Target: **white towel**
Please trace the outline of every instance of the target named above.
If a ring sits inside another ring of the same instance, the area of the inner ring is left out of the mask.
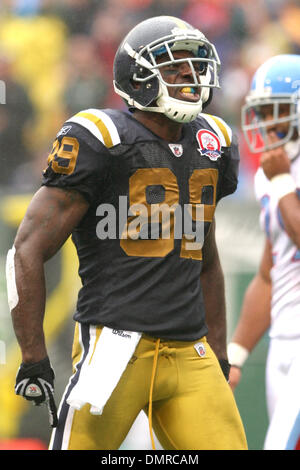
[[[121,330],[116,330],[104,327],[101,332],[91,360],[88,355],[82,367],[78,381],[72,390],[67,400],[68,405],[76,409],[80,409],[87,403],[91,405],[90,412],[93,414],[102,414],[104,406],[118,383],[128,363],[132,356],[141,337],[141,333]]]

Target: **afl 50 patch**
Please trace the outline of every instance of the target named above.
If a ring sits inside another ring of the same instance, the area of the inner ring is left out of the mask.
[[[201,129],[197,132],[196,137],[199,145],[199,149],[197,149],[201,155],[206,156],[212,161],[216,161],[221,155],[221,144],[219,139],[217,135],[210,131],[206,129]]]

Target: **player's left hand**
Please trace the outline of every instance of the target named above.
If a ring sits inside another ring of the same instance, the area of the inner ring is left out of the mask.
[[[240,368],[236,366],[231,366],[231,368],[229,378],[229,384],[233,392],[238,385],[241,379],[241,375],[242,373]]]
[[[56,427],[58,422],[56,405],[54,399],[54,380],[55,376],[48,357],[38,362],[29,364],[23,363],[21,364],[16,377],[15,394],[22,396],[27,400],[32,401],[34,405],[39,405],[43,403],[47,403],[49,414],[49,420],[51,427]]]
[[[278,147],[262,153],[260,160],[260,164],[267,178],[270,179],[280,174],[289,173],[290,171],[290,161],[286,152],[283,146]],[[268,136],[268,141],[273,142],[278,141],[276,134],[272,132]]]
[[[229,376],[231,367],[227,359],[219,359],[219,363],[221,367],[223,373],[228,383],[229,379]]]

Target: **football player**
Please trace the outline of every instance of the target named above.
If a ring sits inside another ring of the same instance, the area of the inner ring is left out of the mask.
[[[270,339],[266,370],[266,388],[267,404],[270,422],[264,446],[266,450],[282,450],[300,448],[300,290],[300,156],[299,122],[300,56],[287,54],[273,57],[260,66],[254,76],[251,87],[242,111],[242,125],[250,150],[254,153],[261,153],[261,163],[255,177],[255,191],[261,206],[261,222],[265,232],[265,245],[259,269],[246,292],[239,322],[228,349],[229,359],[231,363],[230,382],[234,390],[240,380],[242,367],[249,354],[262,336],[268,329]]]
[[[23,360],[16,380],[16,392],[29,400],[48,401],[51,414],[55,418],[55,407],[49,401],[53,394],[53,375],[46,348],[43,331],[45,288],[43,264],[56,253],[71,234],[77,250],[82,284],[74,317],[76,323],[73,351],[74,372],[64,392],[50,445],[50,449],[119,449],[141,409],[148,413],[150,435],[153,428],[164,449],[247,449],[245,434],[232,392],[227,382],[229,370],[226,348],[226,325],[223,275],[216,247],[214,213],[218,201],[236,190],[239,156],[236,140],[227,124],[220,118],[201,113],[212,97],[212,89],[219,86],[218,77],[220,62],[215,48],[200,31],[180,19],[163,16],[145,20],[130,31],[119,47],[114,60],[114,89],[127,103],[128,111],[87,109],[70,118],[56,135],[41,187],[32,200],[8,257],[8,288],[14,328],[22,351]],[[171,209],[167,221],[170,236],[164,236],[163,206]],[[197,237],[198,227],[202,228],[204,241]],[[190,224],[179,218],[178,214],[190,217]]]

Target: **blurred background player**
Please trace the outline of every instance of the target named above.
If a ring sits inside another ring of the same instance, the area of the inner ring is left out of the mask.
[[[242,112],[242,124],[244,133],[251,152],[256,153],[261,152],[260,166],[255,177],[255,193],[261,205],[261,223],[265,231],[265,245],[258,271],[246,291],[239,321],[228,348],[229,360],[231,364],[230,383],[234,390],[241,378],[241,369],[248,356],[265,332],[269,329],[270,342],[266,370],[266,386],[267,404],[270,423],[265,442],[265,449],[291,449],[300,448],[300,251],[300,152],[299,123],[300,55],[285,54],[272,57],[259,67],[253,78],[251,89]]]

